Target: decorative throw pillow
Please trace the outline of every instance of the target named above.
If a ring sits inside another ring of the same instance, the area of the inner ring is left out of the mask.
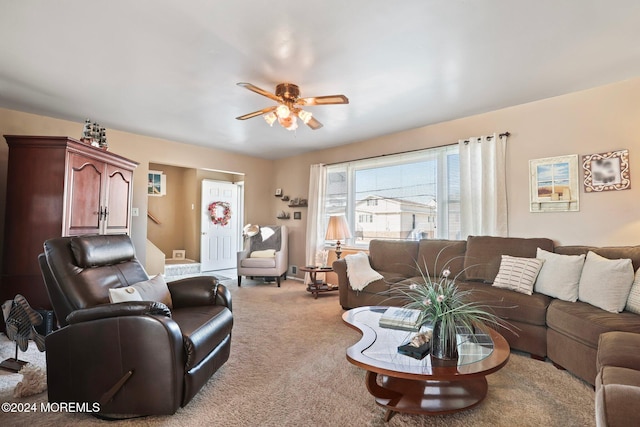
[[[161,275],[158,275],[146,281],[140,282],[130,286],[121,288],[109,289],[109,298],[111,303],[131,301],[152,301],[161,302],[171,309],[172,307],[172,301],[168,286]]]
[[[579,300],[613,313],[620,313],[625,307],[631,287],[634,281],[634,272],[631,259],[607,259],[589,250],[586,259],[579,283]]]
[[[271,258],[275,257],[275,252],[277,252],[273,249],[266,249],[268,250],[263,250],[255,251],[251,252],[250,257],[251,258]]]
[[[536,258],[528,258],[514,257],[506,255],[502,255],[502,257],[498,273],[494,281],[492,286],[511,290],[529,295],[531,295],[533,290],[534,284],[544,261]]]
[[[561,255],[538,248],[536,257],[545,261],[540,271],[534,286],[535,292],[543,294],[566,301],[573,302],[577,301],[578,297],[578,288],[585,259],[585,255]]]
[[[635,274],[635,278],[633,283],[627,300],[625,310],[638,314],[640,314],[640,268]]]

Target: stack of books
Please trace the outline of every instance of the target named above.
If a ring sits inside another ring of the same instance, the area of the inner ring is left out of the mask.
[[[379,322],[379,326],[385,328],[397,329],[411,331],[418,331],[420,326],[418,322],[420,315],[420,311],[418,310],[402,308],[390,307],[381,315]]]

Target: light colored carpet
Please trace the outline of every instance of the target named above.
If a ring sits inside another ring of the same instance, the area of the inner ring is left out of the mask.
[[[0,413],[0,426],[72,425],[139,426],[447,426],[594,426],[594,393],[591,387],[564,371],[559,371],[549,363],[533,360],[515,353],[503,369],[489,376],[489,394],[483,403],[474,409],[453,415],[432,417],[396,414],[388,424],[383,421],[384,410],[377,406],[365,388],[364,371],[350,364],[345,357],[345,349],[359,340],[359,334],[342,323],[337,292],[324,294],[315,301],[300,282],[287,280],[278,289],[276,285],[244,280],[241,289],[233,281],[226,281],[233,294],[235,324],[233,333],[231,358],[212,378],[190,403],[172,416],[152,417],[107,423],[85,414]],[[16,374],[0,373],[0,402],[15,401],[10,395],[21,376]],[[45,358],[31,345],[28,354],[22,357],[43,366]],[[0,346],[0,354],[3,358],[12,356],[6,337]],[[47,398],[45,393],[21,400],[28,402],[41,402]]]

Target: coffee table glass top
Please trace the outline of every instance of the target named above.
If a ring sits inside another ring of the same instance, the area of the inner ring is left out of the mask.
[[[348,311],[343,316],[345,322],[356,327],[362,331],[363,335],[370,334],[372,339],[366,340],[367,344],[360,347],[354,346],[349,349],[356,358],[368,364],[372,363],[393,371],[417,374],[430,375],[443,364],[439,361],[434,361],[433,365],[429,355],[420,360],[398,353],[397,347],[408,342],[417,333],[409,331],[379,327],[379,320],[387,307],[364,307]],[[474,371],[473,365],[489,357],[494,352],[494,343],[491,336],[484,334],[478,335],[476,339],[470,334],[459,334],[457,338],[459,356],[457,361],[447,361],[450,370],[452,363],[460,373],[470,373]]]

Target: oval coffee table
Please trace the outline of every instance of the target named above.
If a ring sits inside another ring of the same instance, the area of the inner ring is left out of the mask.
[[[362,339],[347,350],[347,359],[355,365],[366,370],[366,385],[369,392],[375,397],[377,404],[387,409],[385,420],[389,420],[395,412],[432,415],[451,413],[471,408],[481,402],[486,397],[488,386],[485,376],[502,368],[509,359],[510,349],[506,340],[497,332],[491,329],[488,335],[480,335],[474,340],[472,335],[458,335],[458,347],[459,357],[457,361],[441,361],[428,355],[421,361],[397,352],[397,347],[407,342],[416,333],[379,327],[378,322],[387,307],[361,307],[345,312],[342,317],[346,324],[362,333]]]

